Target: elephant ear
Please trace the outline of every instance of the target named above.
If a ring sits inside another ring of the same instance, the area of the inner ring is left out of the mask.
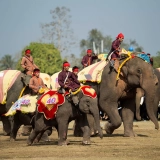
[[[122,75],[125,77],[127,77],[128,74],[128,70],[126,66],[123,66],[121,70]]]
[[[21,79],[23,83],[27,86],[29,85],[29,80],[30,82],[31,76],[29,75],[25,75],[21,76]]]

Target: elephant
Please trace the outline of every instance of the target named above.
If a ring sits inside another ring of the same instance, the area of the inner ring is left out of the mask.
[[[110,121],[107,122],[105,129],[107,134],[113,134],[114,130],[120,127],[122,122],[124,126],[124,136],[131,137],[136,135],[133,130],[133,124],[135,108],[136,88],[143,88],[146,98],[146,104],[147,112],[149,117],[155,125],[155,129],[159,129],[159,125],[156,117],[154,113],[154,109],[153,105],[154,99],[156,93],[155,89],[157,84],[158,84],[158,80],[150,63],[146,62],[135,53],[132,54],[130,59],[121,59],[119,62],[120,65],[123,64],[120,68],[120,74],[117,79],[117,69],[111,69],[109,63],[104,67],[101,78],[101,83],[98,83],[89,81],[83,84],[89,85],[96,90],[98,97],[98,102],[99,108],[105,112],[109,117]],[[118,111],[118,105],[119,101],[122,108],[121,117]]]
[[[157,113],[158,115],[157,111],[158,113],[158,107],[160,99],[160,74],[159,68],[155,68],[157,69],[154,69],[154,72],[158,79],[158,81],[159,83],[157,84],[155,90],[156,88],[156,92],[154,97],[154,101],[152,105],[153,105],[155,115],[158,116]],[[140,107],[140,101],[141,97],[145,96],[145,92],[140,88],[137,89],[136,100],[136,116],[137,120],[141,120],[140,109],[141,105]]]
[[[57,112],[56,113],[56,117],[52,119],[46,119],[43,113],[39,113],[37,110],[35,117],[35,127],[28,138],[27,143],[28,145],[32,145],[33,142],[39,133],[43,134],[44,131],[52,126],[55,126],[53,127],[57,128],[59,137],[58,144],[58,145],[63,146],[61,145],[66,145],[68,144],[67,140],[67,136],[68,126],[69,122],[76,119],[77,118],[81,119],[80,125],[83,131],[84,131],[83,135],[83,139],[82,143],[85,145],[90,144],[90,130],[87,118],[88,115],[91,114],[93,115],[96,125],[98,129],[99,134],[102,139],[103,135],[101,128],[100,129],[99,113],[97,101],[97,98],[94,98],[84,95],[81,90],[77,95],[79,100],[79,107],[76,107],[66,96],[65,98],[65,102],[59,107]],[[41,137],[37,138],[40,139],[40,138]]]
[[[5,115],[3,114],[7,113],[10,108],[14,102],[15,102],[22,96],[30,93],[31,91],[29,87],[29,83],[31,76],[29,75],[27,75],[22,72],[21,72],[11,87],[7,92],[7,95],[6,104],[0,104],[0,115]],[[27,130],[31,128],[31,126],[29,127],[31,121],[34,115],[34,113],[22,114],[24,113],[18,112],[13,116],[8,116],[10,117],[2,116],[1,117],[1,118],[3,125],[4,135],[10,135],[10,139],[11,141],[15,141],[18,129],[19,129],[22,124],[26,125],[25,129],[27,129]],[[44,73],[41,73],[40,76],[44,78],[44,82],[49,88],[50,86],[50,77],[48,77],[48,75]],[[48,140],[48,135],[52,134],[51,133],[50,131],[46,131],[49,133],[45,133],[44,138],[44,139]],[[22,89],[25,88],[24,92],[22,94]]]
[[[15,101],[19,98],[23,88],[26,87],[22,95],[21,96],[24,94],[26,94],[30,92],[29,88],[28,87],[29,81],[31,77],[24,74],[25,73],[20,73],[14,83],[11,87],[7,92],[6,104],[0,104],[0,114],[3,125],[4,134],[7,135],[9,135],[11,133],[11,129],[13,126],[12,127],[13,122],[11,117],[8,118],[8,117],[3,116],[10,108]]]

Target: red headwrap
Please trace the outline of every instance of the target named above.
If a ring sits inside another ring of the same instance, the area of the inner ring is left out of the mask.
[[[29,49],[28,48],[25,52],[25,54],[31,54],[31,50]]]
[[[67,62],[63,64],[63,67],[70,67],[70,64]]]
[[[93,50],[89,49],[88,48],[87,53],[92,53],[92,51]]]
[[[124,35],[121,33],[120,32],[116,38],[124,38]]]
[[[79,70],[80,69],[77,68],[73,69],[73,72],[78,72]]]

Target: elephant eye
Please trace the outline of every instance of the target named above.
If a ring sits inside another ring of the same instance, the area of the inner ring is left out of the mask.
[[[142,74],[142,73],[141,69],[137,69],[137,73]]]

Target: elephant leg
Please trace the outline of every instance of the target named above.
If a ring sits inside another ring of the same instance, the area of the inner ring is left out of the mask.
[[[100,104],[100,105],[104,111],[106,114],[107,112],[108,118],[109,116],[110,121],[108,121],[104,127],[105,130],[107,134],[111,134],[115,131],[114,130],[120,127],[122,122],[121,118],[118,111],[118,103],[116,102],[110,102],[102,101]]]
[[[132,99],[126,99],[126,100],[122,102],[123,109],[122,110],[122,119],[124,127],[124,136],[127,137],[132,137],[137,135],[133,132],[133,123],[134,117],[135,107],[135,103],[134,98]]]
[[[4,116],[1,116],[1,118],[3,126],[3,135],[5,136],[9,136],[11,131],[11,127],[10,122],[8,118],[9,117]]]
[[[78,116],[75,120],[73,128],[73,135],[76,137],[83,137],[83,131],[80,125],[81,121],[81,120]]]
[[[29,136],[30,132],[31,134],[32,126],[30,125],[24,125],[22,128],[22,135],[25,136]]]
[[[15,141],[17,134],[18,131],[21,125],[21,123],[18,119],[18,116],[14,115],[16,116],[13,116],[9,117],[10,122],[11,126],[11,132],[10,137],[10,141]]]
[[[59,138],[58,145],[61,146],[66,145],[69,143],[65,140],[67,140],[68,124],[68,120],[62,119],[62,116],[60,120],[58,120],[58,128]]]
[[[32,145],[33,141],[35,140],[39,133],[40,134],[41,132],[45,132],[44,131],[47,126],[44,121],[44,117],[43,114],[39,113],[37,113],[35,120],[35,127],[32,131],[28,138],[27,143],[28,145]]]
[[[39,142],[40,140],[45,141],[50,141],[49,138],[49,137],[52,133],[52,128],[51,127],[48,129],[44,130],[44,131],[39,133],[36,138],[34,142]]]

